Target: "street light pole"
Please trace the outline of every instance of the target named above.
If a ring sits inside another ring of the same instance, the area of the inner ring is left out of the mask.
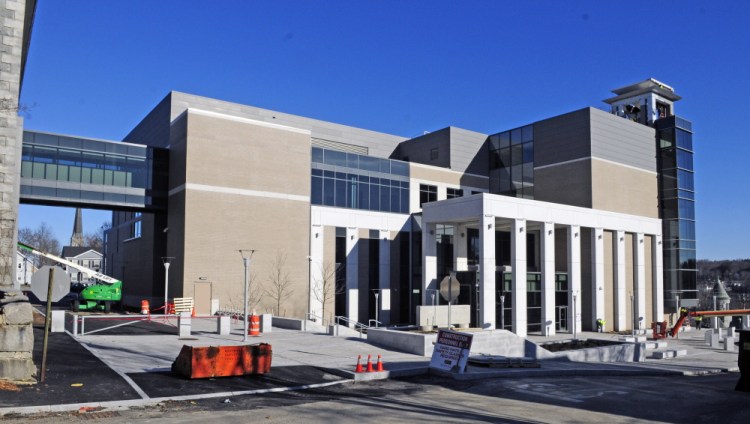
[[[313,320],[311,308],[311,304],[312,288],[313,280],[311,272],[311,268],[312,258],[311,256],[307,256],[308,262],[308,282],[307,305],[307,312],[305,318],[305,328],[307,320]],[[325,324],[322,321],[321,324]],[[323,317],[320,318],[323,320]]]
[[[501,329],[504,330],[504,297],[506,296],[502,295],[500,296],[501,310]]]
[[[175,257],[161,257],[165,268],[165,279],[164,302],[164,315],[166,316],[168,313],[168,283],[169,269],[171,262]]]
[[[244,271],[244,292],[243,325],[243,342],[247,342],[248,330],[248,294],[249,290],[248,279],[248,270],[250,263],[250,259],[255,250],[244,250],[240,249],[239,252],[241,256],[243,261]],[[250,253],[246,257],[246,252]]]
[[[376,290],[374,293],[376,303],[375,308],[375,315],[376,327],[379,327],[379,291]]]
[[[635,336],[636,334],[636,327],[635,323],[636,313],[635,308],[634,293],[633,295],[631,291],[630,297],[631,303],[631,311],[632,317],[633,319],[631,323],[632,327],[632,335]]]
[[[573,339],[575,340],[577,337],[577,292],[576,290],[573,294],[573,320],[572,324],[573,328]]]

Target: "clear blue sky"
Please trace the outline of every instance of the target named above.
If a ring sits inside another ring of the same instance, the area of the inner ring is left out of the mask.
[[[491,134],[586,106],[604,107],[610,90],[651,77],[671,85],[683,99],[675,105],[676,113],[694,122],[698,257],[714,259],[750,258],[749,191],[750,132],[741,128],[748,114],[745,103],[750,96],[750,2],[636,1],[614,2],[592,1],[220,1],[63,1],[39,0],[21,102],[33,106],[24,124],[30,129],[116,140],[122,139],[171,89],[408,137],[450,125]],[[67,244],[73,225],[72,209],[21,206],[20,226],[35,227],[44,220],[54,227],[62,243]],[[85,211],[84,229],[91,232],[110,216],[106,212]]]

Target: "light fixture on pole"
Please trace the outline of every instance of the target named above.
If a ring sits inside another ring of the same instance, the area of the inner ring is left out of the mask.
[[[169,269],[171,262],[176,258],[172,257],[160,257],[163,263],[165,268],[165,279],[164,302],[164,315],[168,315],[168,283]]]
[[[248,281],[248,270],[250,263],[250,259],[255,250],[243,249],[238,250],[242,258],[244,269],[244,291],[243,324],[243,342],[247,342],[248,330],[248,294],[249,290]]]

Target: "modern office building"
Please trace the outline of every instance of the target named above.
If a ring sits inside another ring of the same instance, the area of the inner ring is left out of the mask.
[[[166,207],[160,210],[115,212],[105,251],[106,273],[125,281],[124,302],[137,306],[143,298],[158,304],[164,295],[166,274],[162,259],[170,257],[168,297],[194,296],[199,313],[217,308],[242,309],[244,270],[241,252],[253,251],[249,267],[251,308],[283,315],[330,320],[334,315],[364,323],[375,319],[385,324],[416,324],[420,308],[444,303],[439,284],[449,274],[459,281],[454,303],[468,307],[472,327],[509,329],[520,334],[594,329],[600,317],[611,330],[645,328],[674,309],[676,295],[683,299],[695,298],[695,244],[690,123],[674,116],[675,90],[653,79],[615,90],[610,112],[589,107],[489,135],[450,126],[412,139],[176,92],[169,93],[123,141],[148,145],[169,163]]]

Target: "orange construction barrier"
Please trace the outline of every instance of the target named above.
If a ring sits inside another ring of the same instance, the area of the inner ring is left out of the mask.
[[[248,330],[248,335],[253,336],[260,336],[260,316],[258,315],[250,315],[249,318],[250,324]]]
[[[150,305],[148,300],[142,300],[141,303],[141,314],[146,315],[150,314]]]
[[[184,345],[179,354],[172,365],[171,371],[190,379],[262,374],[270,372],[272,357],[272,345],[264,343],[252,345],[232,346],[219,346],[197,347]]]

